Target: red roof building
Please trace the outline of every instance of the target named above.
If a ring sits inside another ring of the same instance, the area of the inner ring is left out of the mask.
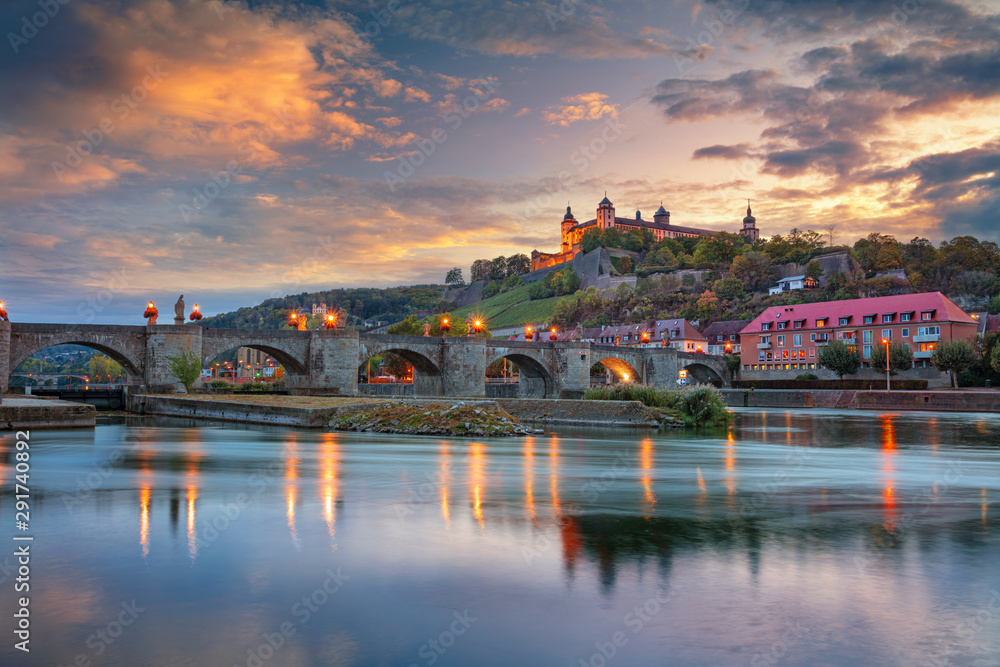
[[[875,347],[884,339],[907,342],[913,352],[915,368],[930,367],[929,359],[939,342],[957,339],[970,340],[977,335],[978,322],[939,292],[827,302],[769,307],[741,331],[743,376],[766,378],[770,372],[817,369],[817,351],[835,339],[858,348],[866,365]]]

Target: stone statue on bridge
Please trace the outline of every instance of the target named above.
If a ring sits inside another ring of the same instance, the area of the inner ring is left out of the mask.
[[[430,336],[431,326],[429,322],[424,322],[423,327],[423,335],[424,337],[428,337]]]
[[[183,298],[184,296],[182,293],[174,306],[175,316],[174,320],[175,325],[183,325],[185,321],[185,306]]]

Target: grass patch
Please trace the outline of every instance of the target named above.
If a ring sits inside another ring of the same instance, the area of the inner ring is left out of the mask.
[[[728,426],[732,423],[733,417],[719,391],[711,385],[692,385],[677,390],[660,388],[634,383],[620,383],[607,387],[594,387],[587,390],[584,395],[584,400],[601,400],[638,401],[649,407],[657,408],[675,413],[685,426],[694,428],[703,426],[718,427]]]
[[[431,404],[416,405],[404,404],[382,404],[376,407],[351,410],[332,419],[329,425],[335,429],[340,430],[419,435],[485,436],[494,437],[522,435],[532,432],[528,428],[521,425],[519,421],[503,410],[458,403],[453,405]]]
[[[554,297],[530,301],[528,284],[479,302],[453,311],[452,315],[457,318],[464,318],[474,313],[481,315],[487,320],[487,325],[491,328],[499,328],[516,326],[528,323],[543,323],[549,320],[556,304],[561,297]]]

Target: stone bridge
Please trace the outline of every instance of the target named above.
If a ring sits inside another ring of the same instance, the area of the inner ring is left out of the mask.
[[[0,322],[0,383],[6,389],[11,372],[32,355],[56,344],[77,344],[98,350],[121,363],[131,383],[153,391],[172,390],[178,382],[168,369],[167,357],[193,349],[205,364],[222,352],[239,347],[251,347],[271,355],[284,366],[286,386],[298,393],[356,394],[359,369],[371,356],[392,351],[414,366],[414,389],[417,396],[485,396],[485,369],[493,362],[505,358],[519,368],[519,392],[525,396],[552,397],[577,397],[589,386],[591,366],[600,362],[618,378],[659,386],[675,386],[680,371],[687,368],[691,381],[721,380],[727,376],[724,357],[678,352],[669,348],[628,348],[577,342],[526,342],[473,338],[440,338],[371,334],[337,330],[310,331],[214,329],[188,325],[139,326],[27,324]]]

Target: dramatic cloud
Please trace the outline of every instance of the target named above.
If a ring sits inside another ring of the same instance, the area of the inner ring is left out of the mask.
[[[562,98],[562,104],[549,106],[543,113],[543,117],[548,124],[566,126],[579,121],[588,120],[597,120],[618,115],[618,104],[607,104],[608,96],[604,94],[595,92]]]

